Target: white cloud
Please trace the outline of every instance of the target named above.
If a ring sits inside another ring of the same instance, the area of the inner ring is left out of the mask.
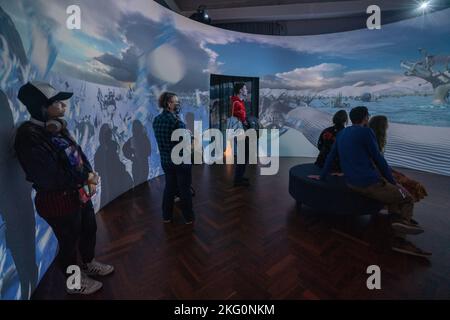
[[[203,71],[203,72],[208,73],[220,73],[220,66],[224,64],[223,63],[218,61],[217,60],[219,56],[217,52],[216,52],[211,49],[207,48],[205,42],[202,41],[200,44],[200,48],[206,52],[209,57],[208,68],[204,70]]]
[[[79,64],[73,63],[62,59],[58,59],[55,65],[55,71],[68,76],[76,78],[80,78],[86,81],[94,83],[101,83],[105,85],[117,86],[118,87],[125,85],[106,74],[106,67],[95,61],[90,61],[85,64]]]
[[[281,82],[283,82],[290,87],[300,87],[319,88],[328,86],[335,82],[342,74],[342,71],[346,68],[340,64],[328,63],[324,63],[322,64],[307,68],[297,68],[293,70],[288,72],[278,73],[274,76]]]
[[[297,68],[288,72],[278,73],[273,77],[269,77],[263,80],[263,85],[272,88],[289,88],[302,90],[307,89],[313,89],[317,91],[345,86],[352,86],[356,87],[363,86],[369,86],[384,83],[397,81],[403,77],[394,71],[387,69],[374,69],[366,70],[346,71],[345,66],[333,63],[323,63],[318,65],[306,68]]]
[[[69,32],[71,31],[62,28],[56,33],[56,37],[59,42],[66,46],[70,46],[70,49],[76,51],[80,57],[84,57],[90,59],[100,56],[103,52],[91,45],[81,40],[75,36],[76,31]],[[64,39],[64,42],[61,41]]]

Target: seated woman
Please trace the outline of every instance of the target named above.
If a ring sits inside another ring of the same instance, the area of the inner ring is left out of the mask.
[[[426,190],[424,186],[418,182],[414,180],[409,178],[400,172],[392,169],[392,174],[394,179],[398,183],[410,193],[416,203],[428,195]],[[374,116],[370,119],[369,123],[369,127],[373,130],[376,136],[379,148],[381,153],[383,153],[387,142],[387,138],[388,120],[386,116],[378,115],[380,116]]]
[[[323,168],[324,164],[338,133],[343,129],[344,129],[348,122],[348,116],[346,110],[340,110],[335,113],[332,120],[334,125],[323,130],[319,137],[318,144],[319,154],[316,160],[315,164],[321,168]],[[340,172],[339,160],[337,158],[333,163],[332,172]]]

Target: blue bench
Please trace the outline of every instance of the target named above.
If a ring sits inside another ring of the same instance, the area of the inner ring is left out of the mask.
[[[329,176],[326,181],[319,181],[307,177],[310,175],[320,175],[321,169],[313,164],[302,164],[291,168],[289,174],[289,193],[297,202],[298,210],[304,205],[325,213],[337,215],[358,215],[373,214],[379,212],[384,206],[382,203],[368,198],[357,193],[350,189],[345,183],[343,177],[333,176]]]

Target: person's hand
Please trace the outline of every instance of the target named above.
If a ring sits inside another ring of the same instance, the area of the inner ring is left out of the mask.
[[[318,175],[308,175],[308,178],[316,180],[320,180],[320,176]]]
[[[90,184],[88,185],[90,194],[91,197],[95,195],[96,193],[97,186],[94,184]]]
[[[334,176],[338,176],[340,177],[344,176],[344,173],[339,172],[335,172],[330,175]]]
[[[91,185],[97,185],[99,182],[99,175],[95,172],[90,172],[88,178],[88,184]]]
[[[396,182],[396,187],[403,192],[406,193],[408,192],[401,184],[397,183]]]
[[[404,198],[411,197],[412,199],[412,196],[408,190],[401,185],[402,184],[397,183],[396,185],[400,192]]]

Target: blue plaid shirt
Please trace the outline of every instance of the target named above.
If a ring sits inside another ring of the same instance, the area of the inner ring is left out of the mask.
[[[171,154],[173,147],[179,142],[175,141],[171,141],[171,135],[174,130],[182,128],[186,128],[185,124],[174,114],[166,110],[165,110],[156,117],[153,122],[153,127],[158,146],[160,152],[161,164],[164,165],[173,164],[171,158]]]

